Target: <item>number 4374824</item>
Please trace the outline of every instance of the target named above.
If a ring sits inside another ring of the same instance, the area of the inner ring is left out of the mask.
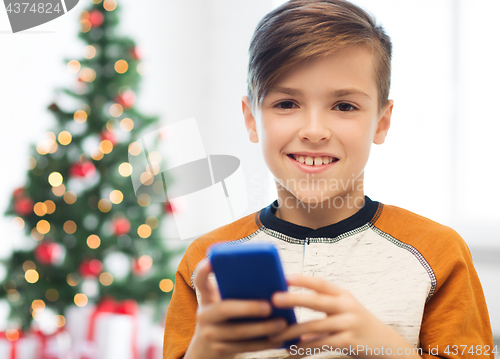
[[[43,4],[45,3],[39,3],[37,4],[33,3],[30,8],[28,3],[8,3],[6,9],[8,13],[26,13],[27,11],[35,13],[58,13],[64,10],[60,9],[60,5],[58,2],[53,8],[53,4],[49,3]]]
[[[477,355],[489,355],[493,354],[498,355],[498,351],[496,345],[492,348],[488,345],[448,345],[443,352],[449,355],[462,355],[466,354]]]

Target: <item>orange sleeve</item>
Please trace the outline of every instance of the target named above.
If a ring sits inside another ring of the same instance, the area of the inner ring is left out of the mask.
[[[446,358],[468,358],[472,359],[485,358],[494,359],[493,348],[494,347],[488,311],[481,284],[474,267],[469,249],[460,236],[455,232],[454,240],[447,240],[447,248],[441,255],[439,259],[435,257],[433,267],[437,281],[436,290],[425,307],[420,335],[421,345],[424,351],[424,358],[429,358],[435,355]]]
[[[191,278],[194,271],[199,262],[206,257],[206,250],[211,244],[243,238],[259,229],[255,219],[258,213],[252,213],[228,225],[219,228],[200,237],[191,243],[187,250],[178,267],[176,274],[174,287],[171,300],[167,309],[167,313],[165,323],[163,354],[163,359],[178,359],[183,357],[188,347],[193,336],[196,322],[196,313],[198,305],[195,289],[191,286]]]
[[[194,332],[194,327],[197,304],[196,294],[190,283],[191,272],[188,265],[187,252],[180,263],[176,275],[172,298],[168,307],[165,325],[163,355],[163,359],[178,359],[183,357],[188,347]]]
[[[459,234],[451,228],[428,219],[393,206],[385,205],[382,214],[376,222],[376,226],[401,241],[414,247],[425,259],[428,270],[436,278],[434,291],[425,306],[420,331],[420,346],[423,351],[423,358],[441,357],[446,358],[474,359],[489,358],[494,359],[493,348],[493,340],[489,316],[481,284],[474,267],[468,246]],[[483,355],[488,351],[490,355]]]

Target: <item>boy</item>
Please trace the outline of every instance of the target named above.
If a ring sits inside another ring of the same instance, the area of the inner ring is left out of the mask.
[[[460,236],[452,229],[400,208],[373,201],[363,193],[363,171],[368,159],[371,143],[382,144],[388,132],[394,101],[389,100],[391,47],[390,39],[363,10],[344,0],[292,0],[269,13],[258,25],[251,43],[248,77],[249,91],[242,101],[242,109],[250,140],[262,144],[265,161],[275,178],[279,199],[263,209],[200,237],[190,245],[178,268],[173,295],[166,318],[164,353],[165,359],[284,358],[288,355],[313,358],[352,356],[364,358],[415,358],[436,356],[448,358],[494,358],[492,336],[485,300],[468,248]],[[290,288],[289,292],[275,294],[271,300],[276,307],[295,307],[298,324],[287,327],[282,319],[269,320],[270,303],[258,301],[221,300],[205,257],[207,247],[214,242],[230,242],[234,243],[267,241],[278,247]],[[249,316],[260,317],[261,321],[249,323],[234,323],[227,320]],[[283,342],[301,336],[301,343],[286,350],[279,349]]]

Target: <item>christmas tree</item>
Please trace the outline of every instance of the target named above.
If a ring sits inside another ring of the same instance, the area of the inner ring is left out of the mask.
[[[77,108],[66,109],[57,100],[48,107],[56,120],[55,128],[44,135],[36,146],[32,146],[32,154],[25,184],[14,191],[6,215],[14,217],[12,221],[27,233],[32,249],[14,251],[6,264],[7,276],[0,290],[0,298],[7,298],[11,308],[10,318],[25,331],[41,313],[54,312],[53,318],[58,326],[64,326],[64,310],[71,305],[83,306],[109,296],[118,300],[132,299],[140,303],[153,303],[164,312],[172,290],[174,274],[168,261],[178,252],[167,249],[159,231],[162,218],[172,209],[167,203],[154,203],[145,190],[135,194],[130,176],[133,171],[142,171],[141,180],[145,188],[153,186],[161,156],[158,152],[148,152],[149,163],[145,168],[132,168],[128,160],[129,155],[138,155],[142,149],[135,141],[159,119],[145,116],[135,109],[134,104],[141,76],[141,56],[133,40],[116,35],[119,9],[115,1],[93,0],[88,9],[81,13],[79,38],[84,41],[83,58],[65,60],[69,70],[76,74],[75,85],[70,89],[57,89],[58,98],[70,97]],[[162,177],[161,190],[167,185]]]

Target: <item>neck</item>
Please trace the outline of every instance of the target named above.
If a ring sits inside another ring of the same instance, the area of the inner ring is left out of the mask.
[[[299,199],[286,189],[282,187],[278,186],[278,197],[279,207],[276,212],[277,217],[289,222],[302,226],[315,229],[337,223],[353,215],[359,211],[364,204],[365,199],[362,184],[356,191],[346,192],[335,194],[321,202],[305,202]]]

